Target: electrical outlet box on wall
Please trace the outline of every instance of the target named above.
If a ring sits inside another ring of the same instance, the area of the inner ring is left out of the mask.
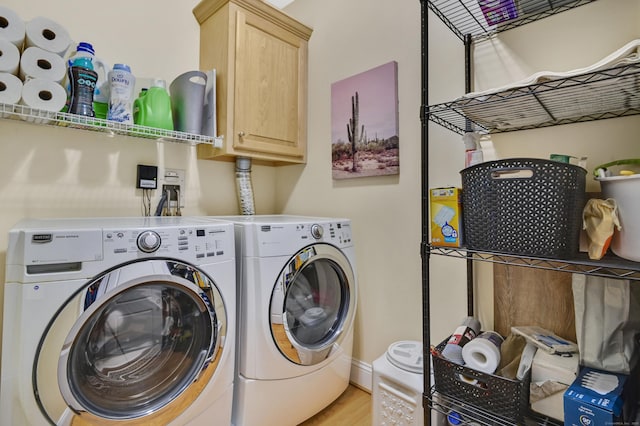
[[[160,200],[164,191],[168,191],[168,211],[175,215],[177,208],[184,208],[185,202],[185,191],[186,193],[185,178],[186,173],[185,170],[179,169],[165,168],[158,173],[158,188],[156,200],[157,200],[156,205]]]

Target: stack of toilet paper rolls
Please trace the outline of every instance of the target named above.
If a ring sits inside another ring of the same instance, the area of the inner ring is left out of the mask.
[[[25,23],[15,12],[0,5],[0,21],[7,23],[0,28],[0,117],[6,117],[23,110],[15,105],[22,105],[30,108],[27,114],[18,114],[27,121],[45,122],[48,115],[62,110],[66,102],[66,91],[63,86],[66,75],[65,57],[72,43],[67,30],[52,20],[42,17],[37,17]]]

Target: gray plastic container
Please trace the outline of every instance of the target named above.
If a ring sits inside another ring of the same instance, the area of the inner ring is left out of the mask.
[[[202,130],[202,125],[205,90],[207,82],[207,76],[204,72],[196,71],[190,71],[182,74],[175,79],[170,85],[170,93],[174,126],[174,130],[189,133],[200,134]]]

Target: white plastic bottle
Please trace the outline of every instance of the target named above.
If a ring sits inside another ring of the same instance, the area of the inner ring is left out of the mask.
[[[134,124],[133,117],[133,109],[135,82],[135,78],[131,72],[130,67],[124,64],[115,64],[113,69],[109,74],[108,78],[110,91],[109,104],[107,119],[113,121],[130,124]]]

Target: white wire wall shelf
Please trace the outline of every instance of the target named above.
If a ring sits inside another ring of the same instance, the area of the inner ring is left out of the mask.
[[[477,131],[491,134],[612,118],[640,114],[640,61],[629,64],[564,78],[555,79],[525,86],[512,88],[491,93],[464,96],[450,102],[427,106],[425,113],[426,118],[448,129],[461,134],[470,131]]]
[[[457,248],[429,246],[428,250],[430,254],[468,259],[470,256],[475,261],[482,261],[508,265],[519,266],[563,272],[584,274],[609,278],[627,279],[636,281],[640,281],[640,263],[625,260],[609,253],[600,260],[591,260],[586,253],[578,253],[575,258],[565,260],[537,257],[532,257],[502,253],[482,251],[464,248]]]
[[[162,142],[173,142],[193,145],[200,144],[206,144],[218,147],[222,146],[222,137],[214,137],[191,133],[169,130],[132,124],[121,123],[98,118],[89,117],[61,112],[55,112],[38,109],[22,105],[0,103],[0,117],[7,119],[19,119],[29,123],[39,125],[80,129],[112,135],[120,135],[154,140]]]
[[[458,37],[463,41],[467,35],[475,41],[479,41],[501,32],[537,21],[554,15],[592,2],[597,0],[519,0],[509,16],[513,18],[494,23],[498,20],[487,19],[480,7],[477,0],[429,0],[428,5],[429,9]]]

